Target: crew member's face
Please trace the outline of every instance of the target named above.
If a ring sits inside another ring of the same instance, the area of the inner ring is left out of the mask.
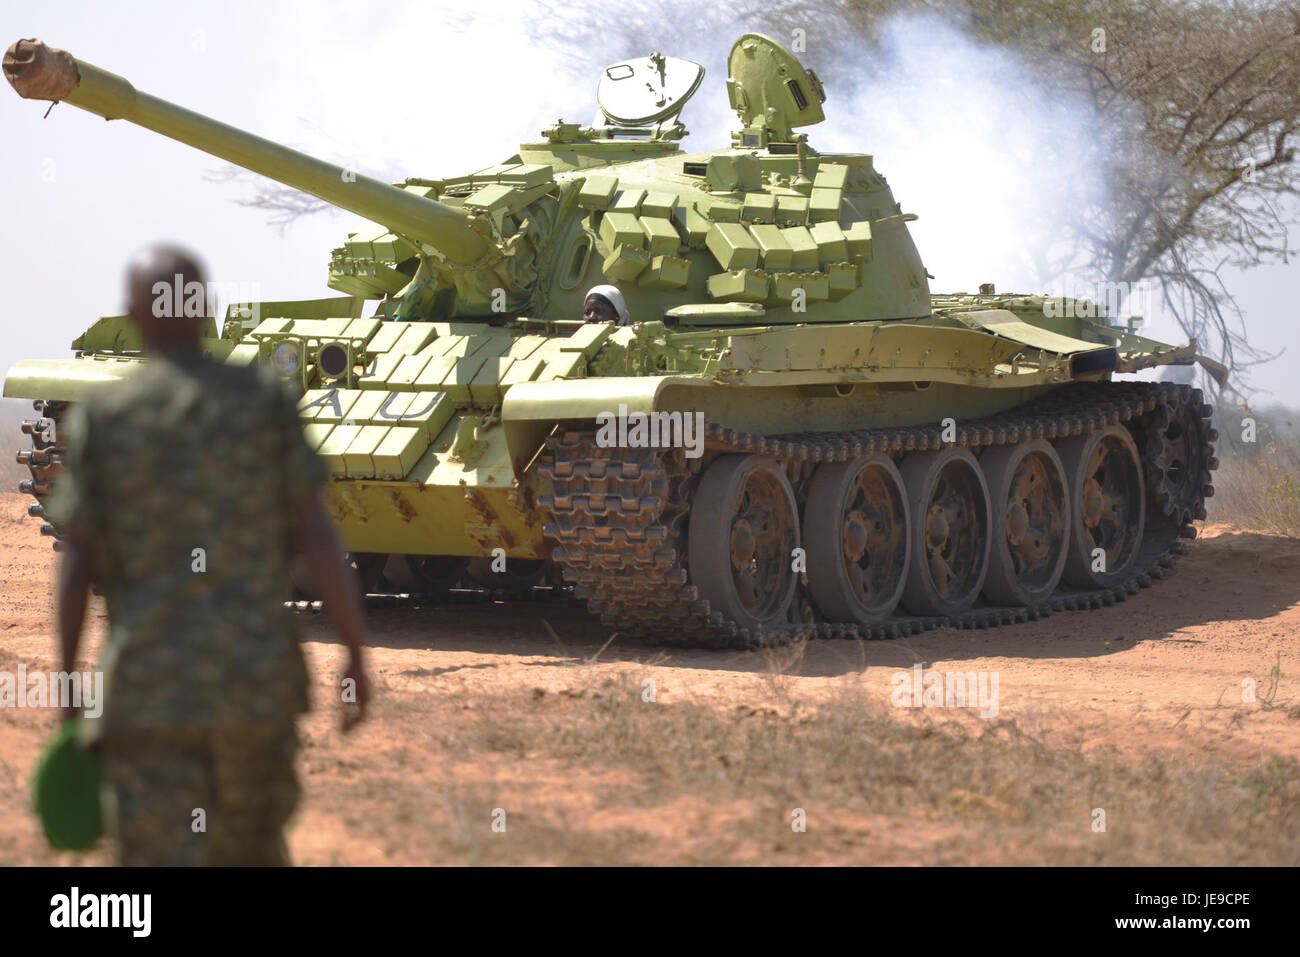
[[[594,295],[585,298],[583,320],[589,322],[618,322],[618,316],[612,304],[602,296]]]

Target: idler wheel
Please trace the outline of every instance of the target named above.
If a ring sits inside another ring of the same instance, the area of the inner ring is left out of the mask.
[[[819,465],[809,484],[803,523],[803,538],[807,552],[807,583],[815,604],[830,621],[876,623],[892,614],[903,594],[911,545],[906,494],[898,468],[887,455],[877,454],[854,461]]]
[[[979,595],[985,581],[990,547],[990,510],[988,490],[979,464],[972,453],[959,446],[941,450],[908,455],[900,467],[911,517],[911,551],[902,603],[911,614],[954,616],[970,608]]]
[[[796,589],[797,576],[793,569],[793,551],[801,542],[794,492],[787,475],[775,461],[755,455],[721,455],[707,468],[698,485],[690,513],[688,548],[690,580],[714,609],[743,626],[752,628],[785,621]]]
[[[1082,588],[1109,587],[1120,583],[1134,564],[1143,536],[1145,521],[1145,488],[1142,466],[1133,437],[1124,426],[1113,425],[1092,433],[1058,442],[1057,448],[1069,485],[1070,507],[1070,533],[1063,579],[1070,584]]]
[[[1070,513],[1065,470],[1057,453],[1049,443],[1042,439],[988,448],[980,458],[990,496],[992,529],[988,572],[983,591],[988,602],[1003,605],[1027,605],[1047,599],[1058,586],[1066,563]]]

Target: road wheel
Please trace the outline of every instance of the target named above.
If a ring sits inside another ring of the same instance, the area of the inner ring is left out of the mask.
[[[828,463],[819,466],[809,484],[803,523],[803,538],[807,552],[807,585],[819,610],[830,621],[872,623],[885,619],[895,610],[904,590],[911,541],[905,490],[899,470],[887,455],[877,454],[851,462]]]
[[[469,561],[467,568],[469,577],[475,582],[485,588],[502,591],[509,595],[522,595],[531,594],[533,587],[544,583],[548,562],[538,559],[518,559],[506,558],[506,571],[498,572],[492,570],[493,559],[489,557],[475,557]]]
[[[991,603],[1006,605],[1029,605],[1047,599],[1057,588],[1065,565],[1069,531],[1069,510],[1068,485],[1061,460],[1051,445],[1041,440],[991,447],[980,458],[991,500],[991,540],[988,572],[983,593]]]
[[[464,574],[468,559],[460,556],[394,554],[389,556],[383,572],[385,578],[396,590],[421,595],[443,595],[456,585]]]
[[[1135,441],[1125,426],[1113,425],[1092,433],[1058,442],[1057,448],[1069,483],[1070,499],[1070,531],[1064,575],[1065,582],[1080,588],[1110,587],[1120,583],[1134,564],[1143,535],[1145,520],[1145,490],[1142,467]]]
[[[981,591],[986,576],[990,543],[989,528],[990,505],[986,482],[976,458],[965,448],[951,447],[943,450],[910,454],[899,467],[908,495],[912,542],[908,573],[902,603],[913,615],[957,615],[971,607]]]
[[[347,558],[349,565],[356,571],[361,592],[365,595],[374,592],[378,587],[389,556],[384,553],[348,553]]]
[[[797,507],[791,482],[777,462],[756,455],[723,455],[710,464],[699,482],[691,509],[688,536],[690,579],[714,610],[748,628],[785,622],[797,584],[792,552],[800,543]]]

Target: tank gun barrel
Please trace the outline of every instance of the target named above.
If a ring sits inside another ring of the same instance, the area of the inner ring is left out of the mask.
[[[310,156],[135,89],[129,81],[71,56],[38,40],[18,40],[4,55],[3,74],[21,97],[59,102],[63,101],[107,119],[123,119],[314,196],[437,249],[446,258],[458,264],[472,264],[488,249],[488,241],[471,227],[463,212],[419,195]]]

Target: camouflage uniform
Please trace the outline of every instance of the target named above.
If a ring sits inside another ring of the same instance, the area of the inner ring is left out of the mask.
[[[85,725],[102,758],[109,826],[123,863],[286,863],[281,831],[296,802],[294,717],[308,708],[306,671],[292,616],[281,604],[290,591],[291,517],[302,502],[317,492],[328,473],[303,439],[293,399],[265,367],[244,368],[212,362],[195,353],[149,360],[131,379],[99,388],[72,409],[63,428],[66,456],[47,510],[52,521],[85,537],[98,552],[97,582],[106,602],[111,626],[101,656],[106,688],[103,714]],[[206,832],[194,830],[196,808],[206,813]]]

